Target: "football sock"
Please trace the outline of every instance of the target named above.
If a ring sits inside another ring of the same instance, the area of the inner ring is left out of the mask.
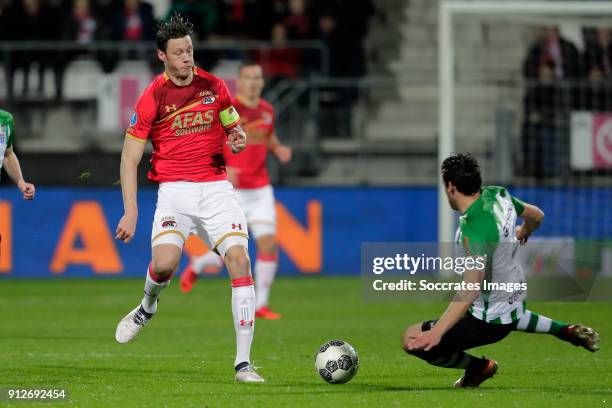
[[[195,273],[199,275],[208,267],[215,267],[220,268],[223,266],[223,262],[222,258],[213,251],[209,251],[202,255],[194,258],[191,265]]]
[[[255,274],[255,280],[257,284],[256,289],[256,309],[268,305],[270,292],[278,266],[277,257],[274,255],[262,255],[257,255],[257,258],[254,270]]]
[[[250,363],[250,350],[254,332],[254,313],[255,293],[253,280],[251,276],[236,278],[231,280],[232,289],[232,311],[236,335],[236,344],[237,348],[234,366],[237,367],[241,363]]]
[[[452,354],[438,357],[430,360],[426,359],[427,355],[425,355],[425,359],[429,364],[440,367],[449,368],[453,368],[473,370],[482,370],[487,364],[487,360],[483,358],[478,358],[464,352],[460,352]]]
[[[235,366],[235,370],[238,371],[248,366],[249,364],[248,362],[244,361]]]
[[[530,333],[549,333],[557,336],[561,333],[561,329],[569,325],[563,322],[557,321],[530,311],[526,310],[523,315],[518,321],[514,322],[514,330],[518,331],[522,331]]]
[[[171,279],[171,275],[164,278],[159,277],[153,272],[151,264],[149,264],[148,270],[145,282],[144,291],[144,296],[141,303],[142,307],[147,313],[154,314],[157,309],[157,302],[159,295],[159,293],[169,285]]]

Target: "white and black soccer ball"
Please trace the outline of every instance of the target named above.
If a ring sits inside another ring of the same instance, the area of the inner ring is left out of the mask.
[[[320,348],[315,359],[315,367],[318,374],[323,380],[329,383],[345,383],[352,379],[357,372],[359,365],[359,358],[355,349],[347,342],[340,340],[332,340],[323,344]]]

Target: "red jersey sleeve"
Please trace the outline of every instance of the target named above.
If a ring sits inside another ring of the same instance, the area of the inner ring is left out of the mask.
[[[240,120],[240,117],[237,111],[232,104],[232,101],[230,93],[224,81],[220,80],[219,89],[219,97],[220,105],[219,118],[223,128],[227,130],[230,129],[238,124]]]
[[[129,126],[126,132],[126,137],[138,140],[144,142],[148,139],[151,128],[152,127],[156,117],[157,107],[151,88],[147,88],[137,101],[134,112],[131,118]]]

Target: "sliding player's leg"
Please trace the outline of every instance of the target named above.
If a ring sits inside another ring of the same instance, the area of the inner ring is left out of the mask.
[[[410,350],[407,345],[423,331],[431,330],[436,322],[432,320],[411,326],[404,331],[403,347],[406,352],[438,367],[464,369],[465,375],[455,382],[454,387],[477,387],[485,380],[492,377],[498,371],[498,364],[493,360],[484,357],[478,358],[464,351],[479,346],[497,342],[506,337],[512,329],[509,325],[494,324],[481,321],[467,314],[443,335],[439,344],[428,351],[418,350]]]
[[[531,333],[536,333],[551,334],[562,340],[570,343],[576,346],[581,346],[592,352],[599,350],[599,334],[591,328],[580,324],[570,324],[552,319],[542,315],[526,310],[519,320],[512,324],[515,331],[521,331]]]

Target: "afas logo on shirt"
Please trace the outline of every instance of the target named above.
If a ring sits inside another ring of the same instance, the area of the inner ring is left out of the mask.
[[[129,125],[131,126],[135,126],[137,122],[137,113],[135,112],[133,112],[133,116],[132,114]]]
[[[214,110],[209,110],[204,112],[187,112],[177,115],[172,122],[171,129],[175,131],[175,136],[181,136],[198,132],[201,132],[210,129],[214,120]]]

